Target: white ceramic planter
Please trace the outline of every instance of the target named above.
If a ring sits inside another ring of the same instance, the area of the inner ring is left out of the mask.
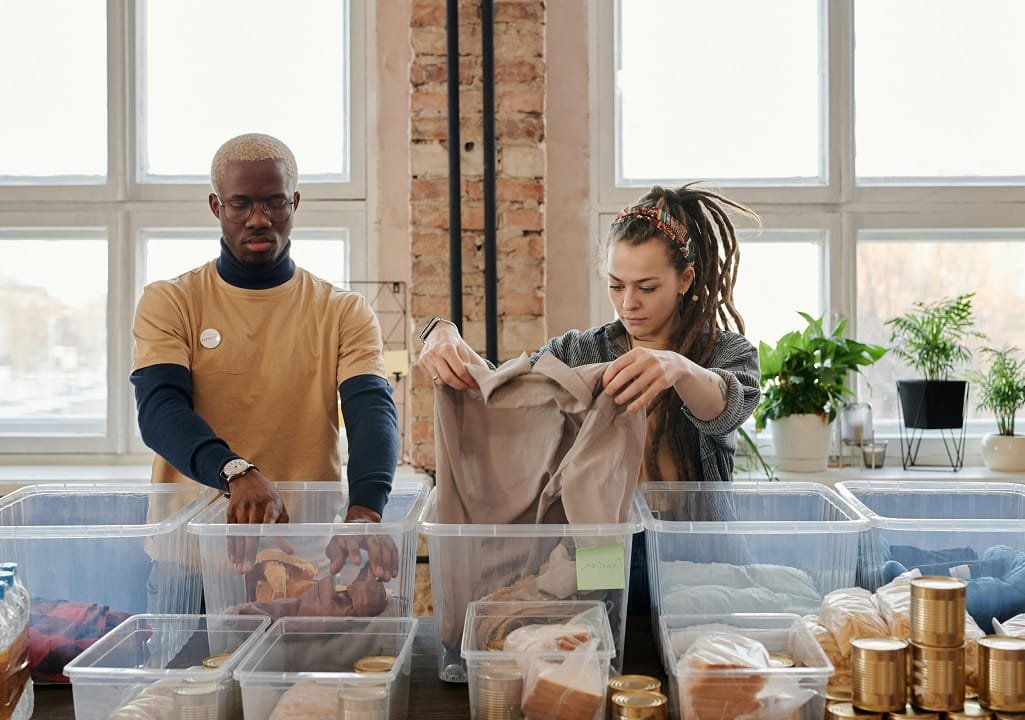
[[[999,471],[1025,471],[1025,435],[1006,436],[995,433],[991,433],[984,436],[981,447],[982,460],[987,468]]]
[[[819,472],[826,470],[828,456],[830,433],[830,427],[825,415],[809,414],[798,414],[770,421],[776,460],[775,465],[780,471]]]

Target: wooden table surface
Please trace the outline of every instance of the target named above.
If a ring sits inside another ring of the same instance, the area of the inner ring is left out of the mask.
[[[470,717],[467,685],[442,682],[437,675],[437,659],[434,618],[421,616],[418,632],[413,644],[413,657],[408,716],[417,720],[445,720]],[[624,672],[650,675],[660,678],[665,684],[665,675],[658,659],[649,616],[637,616],[628,618],[626,633]],[[73,720],[74,710],[71,686],[36,686],[34,720]]]

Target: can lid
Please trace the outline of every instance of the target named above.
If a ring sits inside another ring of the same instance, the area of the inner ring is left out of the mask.
[[[505,638],[495,638],[487,641],[485,645],[486,650],[491,651],[500,651],[504,650]]]
[[[826,693],[827,700],[839,702],[850,702],[853,698],[853,691],[851,687],[845,686],[837,686],[831,687],[827,686]]]
[[[894,638],[866,637],[852,639],[851,643],[851,647],[863,650],[882,651],[895,651],[906,648],[908,644],[905,640]]]
[[[829,702],[826,708],[826,720],[845,720],[853,718],[859,718],[862,720],[882,720],[885,714],[868,711],[856,710],[851,702]]]
[[[220,668],[223,663],[231,657],[232,653],[228,652],[208,656],[202,660],[202,666],[207,669],[215,669]]]
[[[950,720],[962,720],[974,718],[992,718],[992,711],[982,707],[977,701],[971,700],[966,700],[962,709],[958,711],[947,711],[947,718]]]
[[[355,661],[354,668],[357,673],[386,673],[390,671],[394,665],[396,658],[393,656],[367,656]]]
[[[989,635],[978,640],[978,645],[989,649],[1003,651],[1025,651],[1025,638],[1000,635]]]
[[[625,690],[653,690],[658,691],[661,687],[661,680],[652,676],[637,674],[626,674],[616,676],[609,678],[608,687],[614,691]]]
[[[219,691],[218,685],[211,683],[195,683],[189,684],[179,685],[172,690],[172,694],[177,702],[196,703],[202,703],[208,701],[211,696],[216,695]]]
[[[659,692],[643,690],[622,690],[613,694],[612,701],[613,705],[622,708],[649,708],[665,706],[668,700],[666,696]]]
[[[966,583],[961,579],[948,576],[922,576],[911,580],[912,592],[916,589],[930,591],[937,591],[948,592],[960,590],[964,591],[966,587]]]
[[[768,656],[770,668],[789,668],[795,665],[794,659],[788,654],[780,652],[770,652]]]

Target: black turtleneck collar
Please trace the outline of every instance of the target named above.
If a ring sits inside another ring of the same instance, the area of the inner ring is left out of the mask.
[[[219,276],[231,285],[245,289],[258,290],[264,290],[278,286],[290,280],[294,274],[295,265],[290,256],[290,239],[281,255],[274,263],[265,266],[242,263],[233,256],[222,237],[220,241],[221,252],[216,261],[216,266]]]

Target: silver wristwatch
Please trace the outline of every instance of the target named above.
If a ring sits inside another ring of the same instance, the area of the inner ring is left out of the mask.
[[[240,458],[236,458],[225,463],[220,472],[220,478],[226,485],[233,480],[244,475],[252,470],[257,470],[256,466],[244,459]]]

